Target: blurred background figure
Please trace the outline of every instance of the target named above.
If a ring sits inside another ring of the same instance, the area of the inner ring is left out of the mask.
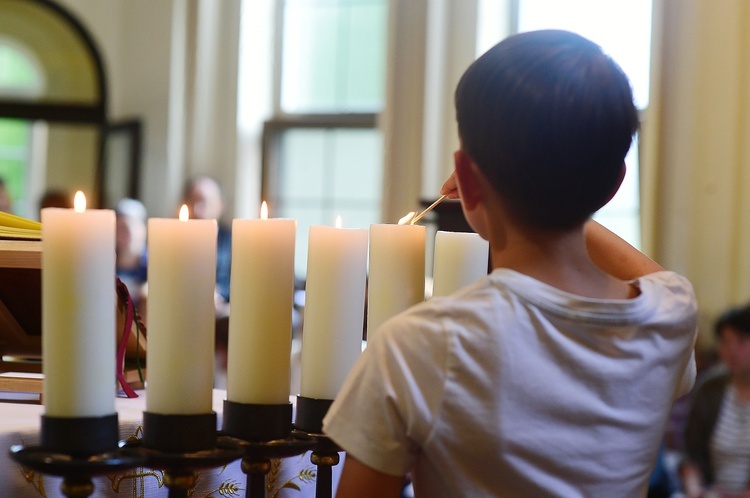
[[[224,198],[221,186],[216,179],[207,175],[198,175],[190,179],[185,185],[183,193],[183,203],[188,206],[190,219],[216,219],[218,226],[216,277],[216,284],[214,299],[216,317],[215,330],[215,356],[214,387],[219,388],[226,388],[227,353],[228,343],[228,321],[230,306],[230,284],[232,240],[230,227],[223,224],[221,219],[225,206]]]
[[[115,205],[116,223],[116,275],[127,287],[134,303],[145,320],[145,298],[147,291],[147,267],[148,263],[147,250],[147,211],[144,205],[138,200],[129,198],[123,198]]]
[[[0,177],[0,212],[12,213],[12,202],[10,194],[4,180]]]
[[[223,224],[221,218],[224,211],[225,205],[222,189],[217,180],[207,175],[199,175],[190,179],[186,184],[184,189],[183,202],[188,207],[190,217],[194,219],[216,219],[218,223],[216,282],[216,310],[217,318],[227,317],[229,312],[231,261],[231,228]]]
[[[685,432],[685,450],[687,457],[680,469],[685,495],[689,498],[707,497],[724,498],[750,498],[750,305],[726,311],[717,321],[714,330],[718,343],[718,353],[722,363],[716,368],[712,368],[695,388],[691,401]]]
[[[39,209],[50,207],[69,208],[73,208],[73,204],[74,194],[62,190],[52,189],[44,193],[39,202]]]

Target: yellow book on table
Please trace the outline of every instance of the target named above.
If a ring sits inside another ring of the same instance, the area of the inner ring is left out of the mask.
[[[0,211],[0,392],[20,392],[41,393],[41,305],[41,223]]]
[[[41,223],[36,221],[11,214],[10,213],[0,212],[0,239],[7,239],[41,240]]]

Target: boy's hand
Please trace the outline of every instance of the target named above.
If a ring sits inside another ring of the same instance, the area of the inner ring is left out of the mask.
[[[459,199],[459,194],[457,186],[456,174],[455,170],[444,183],[440,190],[440,195],[446,195],[448,199]]]

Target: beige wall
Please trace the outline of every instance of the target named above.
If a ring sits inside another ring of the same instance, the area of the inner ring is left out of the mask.
[[[166,215],[176,201],[179,179],[170,177],[168,146],[170,106],[170,87],[174,78],[172,58],[173,11],[176,2],[169,0],[115,0],[103,2],[96,0],[60,0],[88,29],[101,51],[108,78],[109,102],[109,116],[111,120],[138,118],[143,120],[145,134],[143,144],[142,170],[140,185],[141,196],[153,215]]]

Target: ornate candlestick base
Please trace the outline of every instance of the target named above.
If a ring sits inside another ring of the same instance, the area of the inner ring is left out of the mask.
[[[36,447],[12,446],[9,455],[17,462],[26,467],[42,473],[63,477],[61,488],[62,493],[69,498],[83,498],[93,494],[94,486],[91,477],[142,466],[142,460],[137,457],[124,455],[118,448],[119,431],[117,414],[100,417],[56,417],[42,416],[41,437],[41,445]]]
[[[164,471],[165,484],[169,489],[169,498],[187,498],[191,489],[195,487],[197,480],[196,472],[199,470],[220,467],[240,458],[243,452],[240,446],[230,438],[222,437],[217,437],[213,448],[190,452],[168,452],[146,447],[141,441],[128,442],[123,448],[123,452],[143,459],[143,466]]]
[[[217,435],[216,429],[217,417],[215,412],[200,414],[162,414],[150,412],[143,412],[143,445],[148,448],[167,453],[190,453],[215,448]]]
[[[322,422],[324,417],[333,401],[329,399],[322,399],[297,396],[296,415],[294,424],[294,428],[301,431],[313,434],[322,434]]]
[[[237,439],[243,449],[242,470],[248,477],[246,492],[248,498],[265,496],[265,487],[266,475],[271,471],[271,458],[285,458],[303,453],[312,447],[310,440],[304,441],[291,438],[292,426],[292,403],[267,405],[260,404],[240,403],[225,400],[222,428],[222,433]]]
[[[127,454],[142,458],[146,467],[163,470],[166,484],[169,489],[169,498],[187,498],[190,490],[195,487],[197,470],[218,467],[227,464],[241,457],[243,452],[237,443],[226,437],[218,437],[216,430],[216,414],[212,412],[207,414],[189,415],[167,415],[144,412],[144,440],[125,444],[123,451]]]
[[[276,404],[263,404],[241,403],[225,400],[223,410],[222,433],[226,435],[247,441],[266,441],[286,438],[292,433],[292,403]]]
[[[338,453],[340,449],[332,440],[322,433],[309,433],[302,431],[295,430],[293,434],[294,438],[311,441],[309,448],[313,450],[309,460],[317,467],[316,480],[316,498],[331,498],[333,495],[333,475],[332,468],[340,463],[340,457]]]
[[[239,443],[244,451],[241,469],[248,477],[248,484],[246,492],[247,498],[261,498],[265,496],[266,475],[271,471],[271,458],[286,458],[301,454],[313,448],[315,441],[310,438],[291,436],[284,439],[256,442],[243,441]]]
[[[125,455],[118,450],[84,456],[53,452],[41,447],[25,447],[21,445],[13,445],[10,450],[10,456],[17,462],[27,468],[46,474],[63,477],[61,488],[63,495],[70,498],[84,498],[93,494],[94,487],[91,477],[103,475],[138,467],[143,465],[143,460],[136,455]]]
[[[316,498],[331,498],[333,493],[332,467],[339,464],[340,458],[338,453],[339,449],[335,443],[322,432],[322,421],[333,400],[310,398],[298,396],[297,401],[297,410],[294,427],[295,427],[294,436],[300,438],[308,438],[314,441],[312,448],[311,463],[317,466],[316,487]]]

